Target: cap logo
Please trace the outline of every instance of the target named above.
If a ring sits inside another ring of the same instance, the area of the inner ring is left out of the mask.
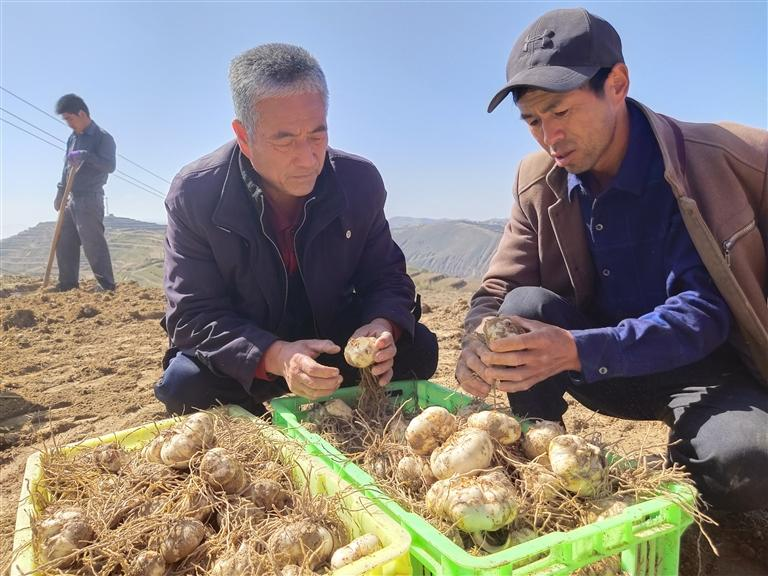
[[[553,48],[554,44],[551,38],[553,38],[555,34],[554,30],[545,29],[542,33],[536,36],[527,35],[523,48],[523,52],[528,52],[530,45],[531,50],[535,49],[536,42],[541,41],[541,48]]]

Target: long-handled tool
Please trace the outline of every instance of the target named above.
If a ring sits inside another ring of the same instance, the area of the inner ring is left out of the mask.
[[[48,285],[54,257],[55,256],[56,248],[61,232],[65,211],[72,186],[74,181],[74,177],[79,167],[70,165],[68,173],[65,187],[58,213],[58,217],[53,237],[46,270],[42,286],[44,288]]]

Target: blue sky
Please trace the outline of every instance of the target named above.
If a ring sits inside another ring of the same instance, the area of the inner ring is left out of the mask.
[[[507,56],[516,37],[535,17],[552,8],[580,5],[609,20],[621,34],[631,80],[630,95],[666,114],[692,121],[729,120],[766,128],[768,123],[768,2],[472,2],[248,3],[10,2],[0,1],[0,86],[51,113],[58,96],[71,91],[84,97],[96,121],[114,135],[120,154],[168,180],[185,164],[231,139],[232,108],[226,77],[230,58],[259,43],[279,41],[302,45],[318,58],[327,76],[331,94],[329,124],[331,145],[369,158],[379,167],[388,189],[387,215],[481,219],[507,217],[512,203],[510,192],[518,161],[536,147],[510,101],[487,115],[488,100],[503,83]],[[0,126],[0,237],[7,237],[44,220],[55,219],[52,203],[64,153],[2,122]],[[109,209],[116,215],[158,222],[164,221],[163,199],[112,177],[107,186]],[[0,90],[0,117],[48,139],[18,117],[66,140],[68,128]],[[117,168],[165,195],[168,184],[119,158]]]

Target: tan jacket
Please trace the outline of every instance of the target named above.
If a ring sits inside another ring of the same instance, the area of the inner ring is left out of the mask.
[[[677,199],[685,225],[704,263],[735,317],[739,330],[734,330],[733,341],[747,361],[768,386],[768,132],[731,123],[703,124],[681,122],[656,113],[634,101],[647,117],[660,147],[665,167],[665,177]],[[542,286],[582,306],[594,296],[593,267],[584,230],[579,203],[567,200],[566,171],[557,167],[545,151],[526,156],[520,165],[515,190],[515,203],[508,223],[479,290],[475,294],[464,326],[472,331],[485,316],[496,314],[506,294],[518,286]]]

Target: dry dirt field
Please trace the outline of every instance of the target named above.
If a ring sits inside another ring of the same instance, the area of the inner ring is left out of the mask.
[[[161,375],[160,361],[167,342],[159,323],[164,308],[161,291],[128,283],[121,284],[115,293],[92,293],[93,285],[86,283],[81,290],[64,293],[43,293],[38,280],[0,277],[0,492],[0,575],[6,570],[11,554],[15,515],[26,457],[44,445],[61,444],[126,428],[164,417],[164,410],[152,395],[152,385]],[[709,530],[721,553],[718,559],[691,528],[684,537],[681,570],[682,576],[745,576],[768,575],[768,512],[720,517],[721,527]],[[422,287],[423,301],[430,309],[421,319],[439,335],[441,358],[435,381],[452,387],[453,369],[459,348],[460,323],[466,311],[468,292],[464,285]],[[666,432],[663,425],[620,421],[600,416],[572,403],[565,420],[570,431],[587,434],[599,433],[605,442],[616,443],[628,450],[644,445],[661,452]]]

